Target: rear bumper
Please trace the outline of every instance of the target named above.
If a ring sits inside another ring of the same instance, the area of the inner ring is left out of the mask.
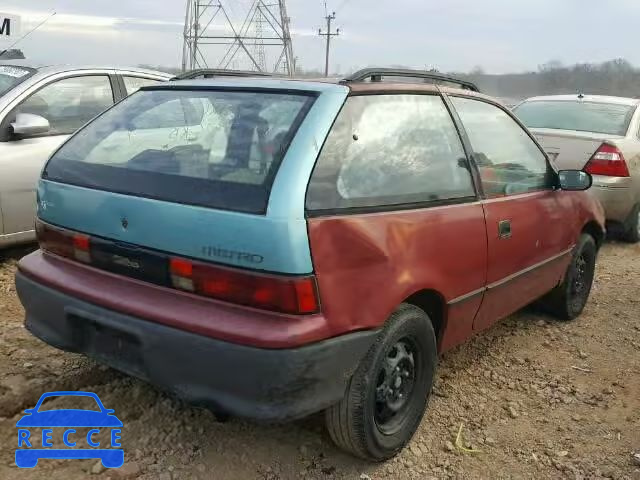
[[[268,349],[245,346],[199,335],[127,315],[83,301],[43,285],[19,272],[16,276],[16,288],[26,311],[25,325],[32,334],[53,346],[64,350],[82,353],[121,371],[150,382],[191,402],[235,415],[266,421],[284,421],[296,419],[321,410],[342,399],[347,383],[376,336],[376,331],[351,333],[298,348]]]
[[[601,203],[604,209],[607,221],[621,222],[625,222],[628,218],[633,208],[638,200],[638,195],[634,188],[630,178],[604,177],[595,176],[593,186],[591,190],[596,197]]]
[[[188,332],[237,344],[271,349],[299,347],[348,333],[347,328],[339,328],[330,325],[326,317],[321,313],[312,315],[290,315],[244,307],[111,273],[54,255],[36,251],[20,260],[18,268],[21,273],[41,284],[80,300],[127,315]]]

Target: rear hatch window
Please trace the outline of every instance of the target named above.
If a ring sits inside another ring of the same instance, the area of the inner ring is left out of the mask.
[[[513,111],[528,128],[545,128],[597,133],[622,136],[626,135],[631,119],[635,110],[635,106],[591,102],[569,101],[532,101],[521,104]]]
[[[139,91],[109,110],[76,134],[53,155],[44,170],[43,177],[50,180],[119,193],[194,205],[259,214],[265,213],[272,183],[278,168],[298,127],[304,118],[315,98],[312,93],[236,90],[147,89]]]

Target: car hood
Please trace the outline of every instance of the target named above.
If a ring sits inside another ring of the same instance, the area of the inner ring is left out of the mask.
[[[17,427],[123,427],[122,422],[115,416],[95,411],[71,409],[59,409],[25,415],[16,424]]]

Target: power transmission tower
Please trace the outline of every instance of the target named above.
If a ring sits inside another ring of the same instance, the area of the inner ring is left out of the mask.
[[[335,33],[331,31],[331,25],[332,21],[336,19],[336,13],[332,12],[331,14],[327,14],[325,18],[327,23],[327,30],[323,33],[321,29],[319,29],[318,34],[326,37],[326,46],[325,69],[325,77],[328,77],[329,71],[329,65],[330,47],[331,37],[338,36],[340,35],[340,29],[338,28]]]
[[[187,0],[184,31],[182,70],[208,67],[207,57],[203,50],[208,46],[221,46],[224,52],[217,52],[217,68],[225,69],[243,59],[249,70],[281,72],[291,76],[294,72],[294,58],[289,25],[291,19],[287,16],[285,0],[254,0],[240,28],[235,27],[220,0]],[[213,23],[217,19],[223,24]]]
[[[258,4],[256,9],[254,13],[255,31],[256,40],[255,51],[256,59],[261,71],[262,70],[266,70],[266,55],[264,41],[263,41],[265,25],[263,13],[262,13],[260,4]]]

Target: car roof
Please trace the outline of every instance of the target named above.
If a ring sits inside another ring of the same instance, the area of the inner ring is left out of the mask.
[[[496,103],[501,103],[494,98],[474,91],[429,83],[419,82],[344,82],[334,78],[314,79],[267,77],[227,77],[221,76],[212,78],[185,80],[176,80],[171,82],[144,87],[141,90],[159,90],[184,89],[189,87],[204,88],[210,87],[214,88],[218,87],[227,88],[233,87],[252,88],[260,88],[285,90],[323,92],[334,91],[343,91],[347,90],[355,94],[362,93],[374,93],[383,94],[387,92],[392,93],[435,92],[441,91],[452,94],[478,97]]]
[[[91,397],[99,400],[99,398],[96,394],[92,392],[76,391],[55,391],[51,392],[47,392],[41,395],[40,400],[44,400],[46,398],[54,396],[82,396]]]
[[[226,88],[239,87],[248,89],[253,88],[261,88],[279,90],[308,91],[321,92],[333,90],[340,90],[344,91],[347,87],[341,84],[293,79],[289,78],[267,77],[228,77],[220,76],[220,77],[200,79],[184,80],[177,80],[166,83],[143,87],[142,90],[170,90],[174,89],[178,90],[192,88],[214,88],[219,87]]]
[[[635,106],[640,104],[640,99],[636,98],[620,97],[615,96],[593,95],[573,94],[575,95],[558,95],[540,96],[528,98],[523,102],[546,101],[576,101],[611,104],[622,105]]]
[[[8,65],[18,67],[22,67],[35,69],[38,73],[47,74],[53,74],[79,70],[93,70],[98,69],[121,70],[125,71],[166,77],[168,79],[174,76],[168,73],[144,68],[114,65],[73,65],[61,64],[55,65],[35,62],[23,59],[19,60],[2,60],[0,57],[0,65]]]

